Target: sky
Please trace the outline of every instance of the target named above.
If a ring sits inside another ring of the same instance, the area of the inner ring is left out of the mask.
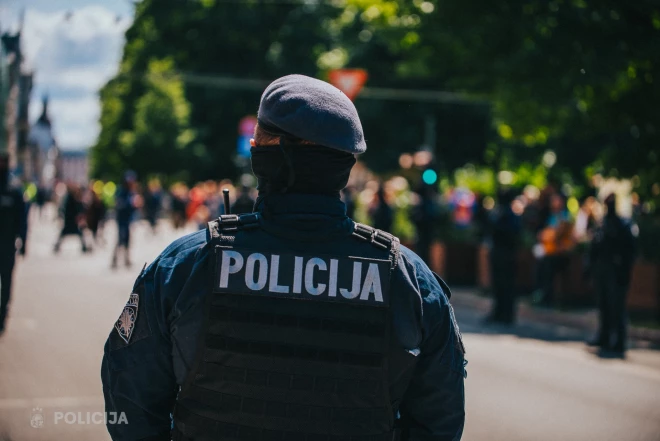
[[[34,123],[42,111],[42,98],[45,93],[49,95],[49,113],[58,147],[68,150],[87,148],[94,144],[99,131],[100,104],[97,91],[117,72],[122,53],[125,32],[132,22],[133,12],[132,1],[121,0],[0,0],[0,32],[17,31],[21,9],[25,9],[22,44],[25,60],[25,68],[34,72],[34,82],[30,106],[30,121]]]

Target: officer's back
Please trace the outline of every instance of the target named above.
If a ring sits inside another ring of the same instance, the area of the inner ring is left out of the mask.
[[[208,229],[175,241],[138,279],[129,300],[106,345],[102,375],[108,412],[126,412],[128,425],[108,425],[113,439],[240,440],[391,440],[396,429],[408,439],[460,440],[464,418],[464,351],[444,283],[393,236],[350,220],[338,192],[345,186],[357,154],[367,149],[353,104],[334,87],[306,77],[292,76],[275,81],[263,94],[252,152],[252,167],[260,183],[256,214],[223,217],[210,223]],[[309,102],[309,96],[315,96],[322,109]],[[173,429],[170,434],[170,412],[173,416]]]

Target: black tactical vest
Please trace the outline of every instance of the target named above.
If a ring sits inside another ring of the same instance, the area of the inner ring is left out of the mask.
[[[347,253],[327,253],[328,247],[322,242],[310,244],[305,248],[296,247],[296,251],[281,249],[274,250],[255,242],[255,231],[259,231],[259,213],[240,216],[227,215],[209,224],[209,239],[215,250],[215,260],[212,264],[211,294],[207,298],[206,316],[196,362],[179,394],[174,415],[173,440],[383,441],[392,439],[394,416],[388,388],[388,351],[390,339],[389,280],[398,258],[399,244],[397,237],[357,223],[353,235],[344,237]],[[335,242],[329,249],[338,250]]]

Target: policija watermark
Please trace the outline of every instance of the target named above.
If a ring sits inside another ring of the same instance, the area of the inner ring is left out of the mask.
[[[56,425],[114,425],[129,424],[125,412],[80,412],[67,411],[69,412],[57,411],[53,412],[49,419],[43,409],[38,407],[32,409],[30,417],[30,426],[36,429],[44,428],[49,423]]]

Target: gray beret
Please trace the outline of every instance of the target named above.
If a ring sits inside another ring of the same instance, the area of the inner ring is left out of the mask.
[[[261,128],[275,135],[288,135],[324,146],[354,154],[365,153],[366,147],[362,126],[354,104],[344,93],[327,82],[301,75],[288,75],[272,82],[265,90],[262,96],[258,113],[258,121]]]

